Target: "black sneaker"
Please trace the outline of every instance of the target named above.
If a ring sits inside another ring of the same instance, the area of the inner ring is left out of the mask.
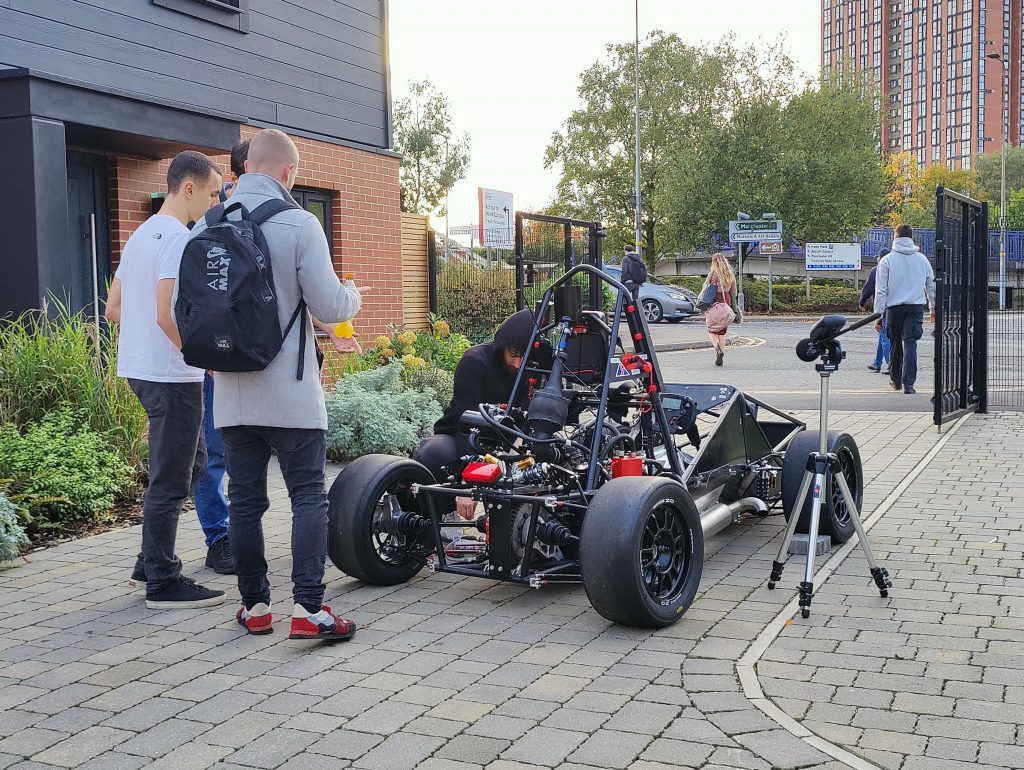
[[[903,389],[903,388],[902,384],[893,380],[890,380],[890,385],[894,390],[899,391]]]
[[[131,576],[128,582],[131,587],[140,587],[144,589],[147,583],[147,578],[142,564],[137,562],[134,568]]]
[[[903,389],[904,394],[916,394],[916,390],[911,386],[908,386]]]
[[[212,568],[216,573],[226,575],[231,574],[235,574],[235,569],[233,559],[233,554],[228,537],[224,537],[217,541],[209,547],[205,562],[206,566]]]
[[[877,373],[880,371],[880,366],[874,364],[870,364],[866,367],[871,371]]]
[[[147,608],[154,609],[186,609],[199,608],[219,605],[223,603],[226,597],[224,591],[208,589],[183,576],[179,577],[159,591],[151,592],[147,590],[146,603]]]

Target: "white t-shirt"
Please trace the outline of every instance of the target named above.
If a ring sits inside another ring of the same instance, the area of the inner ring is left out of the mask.
[[[175,217],[158,214],[151,217],[133,233],[124,247],[116,276],[121,282],[121,317],[118,347],[117,374],[121,377],[150,381],[175,383],[204,381],[204,370],[186,365],[180,352],[158,326],[156,300],[158,282],[163,279],[177,279],[182,254],[190,231]]]

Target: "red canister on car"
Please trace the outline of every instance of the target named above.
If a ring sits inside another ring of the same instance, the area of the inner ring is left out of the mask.
[[[611,474],[613,479],[625,476],[639,476],[643,475],[643,455],[639,454],[635,455],[616,456],[612,458],[611,469]]]

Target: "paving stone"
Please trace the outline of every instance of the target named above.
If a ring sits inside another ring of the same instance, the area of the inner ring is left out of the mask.
[[[157,760],[148,764],[146,770],[204,770],[233,752],[229,747],[215,746],[196,741],[192,741],[177,748],[172,752]]]
[[[130,707],[124,711],[111,717],[102,723],[106,726],[131,730],[138,732],[147,730],[162,723],[189,708],[190,702],[160,697],[156,697]]]
[[[678,715],[681,710],[679,706],[634,701],[626,704],[620,709],[605,723],[604,728],[610,730],[656,735],[661,733],[670,722]]]
[[[977,741],[952,739],[937,737],[930,737],[925,754],[930,757],[967,762],[976,762],[981,745]]]
[[[465,734],[458,736],[447,742],[436,752],[435,757],[439,759],[453,760],[481,765],[486,765],[498,758],[504,750],[511,745],[511,740]]]
[[[490,714],[482,717],[467,729],[468,734],[500,739],[513,740],[519,738],[530,729],[535,726],[536,722],[532,720],[495,714]],[[545,720],[545,724],[550,724],[551,718]]]
[[[684,741],[689,741],[714,745],[729,746],[734,746],[735,742],[711,722],[702,718],[692,718],[682,717],[673,721],[663,733],[663,737]]]
[[[652,740],[651,736],[605,729],[599,729],[583,742],[581,746],[568,757],[569,761],[605,768],[626,768],[643,750]]]
[[[641,755],[640,759],[655,762],[676,766],[681,765],[695,767],[701,766],[714,751],[715,747],[710,745],[687,742],[665,738],[657,738],[650,743]]]
[[[245,766],[259,768],[276,768],[290,758],[308,747],[310,738],[307,732],[278,728],[258,737],[233,754],[228,757],[228,761]]]
[[[203,742],[237,749],[250,744],[262,736],[274,730],[287,719],[287,716],[255,712],[244,712],[230,718],[203,735]]]
[[[523,762],[552,767],[560,763],[588,737],[585,733],[580,733],[553,729],[540,726],[532,729],[502,754],[502,759]]]
[[[750,770],[773,770],[771,765],[748,751],[739,748],[729,747],[718,747],[708,759],[709,765],[717,765],[735,769],[744,768]]]
[[[19,731],[0,741],[0,753],[26,757],[30,757],[55,744],[68,738],[68,733],[34,727],[30,727]]]
[[[101,726],[93,726],[54,745],[33,757],[34,761],[65,767],[76,767],[100,755],[134,736],[132,732]]]
[[[320,740],[308,747],[309,751],[343,759],[355,759],[362,756],[384,740],[382,736],[342,729],[338,729],[326,735]]]
[[[346,729],[388,735],[399,731],[404,725],[423,714],[427,710],[427,706],[391,701],[386,701],[375,706],[359,716],[346,723]]]
[[[781,770],[827,761],[828,757],[793,735],[782,730],[763,731],[738,736],[734,739],[747,749]]]
[[[439,738],[402,732],[390,736],[382,743],[354,763],[355,767],[364,767],[373,770],[411,770],[436,751],[445,742]]]

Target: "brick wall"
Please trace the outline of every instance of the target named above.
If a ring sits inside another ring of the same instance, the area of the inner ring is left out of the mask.
[[[300,151],[300,166],[295,185],[328,191],[332,193],[333,259],[337,273],[354,272],[358,283],[372,285],[373,291],[364,298],[363,309],[355,321],[355,328],[364,341],[387,331],[388,324],[402,325],[403,321],[402,263],[399,197],[399,162],[397,158],[299,137],[292,137]],[[168,160],[152,161],[123,157],[110,158],[108,169],[112,265],[116,265],[128,236],[149,216],[151,193],[165,191]],[[250,138],[259,130],[242,125],[242,138]],[[230,159],[225,155],[213,157],[227,172]]]

